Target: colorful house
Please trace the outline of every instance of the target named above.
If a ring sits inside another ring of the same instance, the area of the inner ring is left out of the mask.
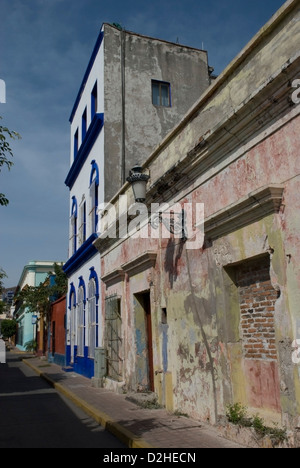
[[[25,350],[26,343],[36,340],[39,332],[38,313],[34,314],[29,312],[23,307],[22,303],[17,303],[14,313],[14,317],[18,323],[18,330],[16,340],[16,346],[21,350]],[[17,293],[27,287],[35,287],[44,282],[49,273],[53,271],[54,265],[55,262],[45,261],[30,261],[24,268],[17,287],[16,293]]]

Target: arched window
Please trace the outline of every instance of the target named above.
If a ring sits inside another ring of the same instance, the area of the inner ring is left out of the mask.
[[[98,214],[99,192],[99,171],[97,163],[96,164],[95,160],[91,162],[92,168],[92,169],[90,177],[90,194],[91,206],[90,217],[91,221],[92,233],[96,233],[97,231],[98,219]]]
[[[94,359],[95,355],[95,348],[98,347],[98,309],[99,293],[99,289],[98,278],[94,268],[91,268],[91,272],[89,281],[88,294],[88,320],[89,352],[89,357]]]
[[[78,333],[77,348],[77,352],[78,356],[84,356],[85,338],[85,313],[86,295],[85,286],[82,276],[80,279],[78,293],[78,297],[77,320],[77,327]]]
[[[79,247],[87,240],[86,217],[86,203],[85,198],[83,198],[79,209],[80,213],[79,230],[78,241]]]
[[[71,255],[75,254],[77,250],[77,224],[78,212],[77,201],[75,196],[73,196],[72,199],[71,219],[70,226],[70,247]]]
[[[73,286],[73,282],[70,286],[69,305],[69,318],[68,323],[67,338],[67,342],[70,346],[71,353],[70,354],[71,363],[74,363],[75,348],[76,340],[76,294],[74,284]]]

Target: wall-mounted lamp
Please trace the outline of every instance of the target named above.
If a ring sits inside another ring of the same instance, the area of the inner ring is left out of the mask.
[[[140,167],[137,163],[137,165],[133,167],[129,174],[129,176],[127,180],[132,186],[133,191],[136,204],[137,203],[144,203],[146,199],[146,189],[147,183],[150,177],[150,176],[142,173],[142,167]]]
[[[181,210],[180,214],[172,211],[169,213],[164,213],[167,215],[164,219],[163,213],[158,213],[152,214],[151,219],[151,225],[153,229],[158,229],[161,224],[164,224],[168,231],[174,234],[181,234],[181,238],[185,241],[187,240],[186,229],[186,215],[185,210]],[[137,164],[130,172],[129,176],[127,180],[132,186],[133,191],[136,204],[137,203],[144,203],[146,199],[146,187],[150,176],[142,173],[142,168]],[[174,218],[175,214],[178,218],[176,222]]]

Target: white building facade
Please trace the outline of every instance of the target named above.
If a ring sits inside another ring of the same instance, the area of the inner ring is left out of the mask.
[[[142,163],[166,135],[184,116],[190,107],[209,86],[209,72],[206,52],[131,33],[116,26],[104,24],[98,37],[70,117],[71,129],[70,169],[65,182],[70,191],[69,232],[69,259],[64,266],[68,279],[67,350],[67,364],[77,372],[91,378],[94,374],[95,347],[104,347],[105,314],[101,309],[101,261],[99,252],[93,245],[97,238],[98,206],[110,200],[124,184],[129,171],[136,163]]]
[[[68,312],[67,317],[66,358],[67,364],[73,366],[75,371],[88,377],[92,377],[94,373],[94,366],[95,348],[101,346],[101,331],[99,327],[99,283],[101,276],[99,256],[93,245],[94,241],[97,237],[97,208],[99,201],[104,199],[103,163],[104,153],[104,138],[103,131],[104,109],[103,86],[104,79],[103,40],[103,31],[101,31],[71,115],[71,157],[70,164],[71,168],[65,183],[70,187],[70,223],[69,246],[69,261],[64,265],[64,270],[68,276]]]

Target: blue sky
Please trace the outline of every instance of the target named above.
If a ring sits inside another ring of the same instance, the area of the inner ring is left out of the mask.
[[[4,169],[0,174],[0,192],[4,192],[11,202],[8,207],[0,207],[0,265],[10,277],[4,282],[7,287],[17,284],[24,265],[32,260],[47,260],[66,261],[68,254],[68,221],[69,213],[68,190],[63,184],[69,168],[69,117],[84,73],[102,22],[119,23],[127,29],[139,33],[191,46],[208,50],[210,65],[214,66],[216,73],[220,73],[279,8],[284,4],[284,0],[184,0],[147,1],[141,0],[80,0],[1,0],[0,63],[0,79],[5,80],[7,88],[7,103],[0,105],[0,114],[3,118],[2,124],[21,133],[22,140],[13,144],[15,166],[9,173]]]

